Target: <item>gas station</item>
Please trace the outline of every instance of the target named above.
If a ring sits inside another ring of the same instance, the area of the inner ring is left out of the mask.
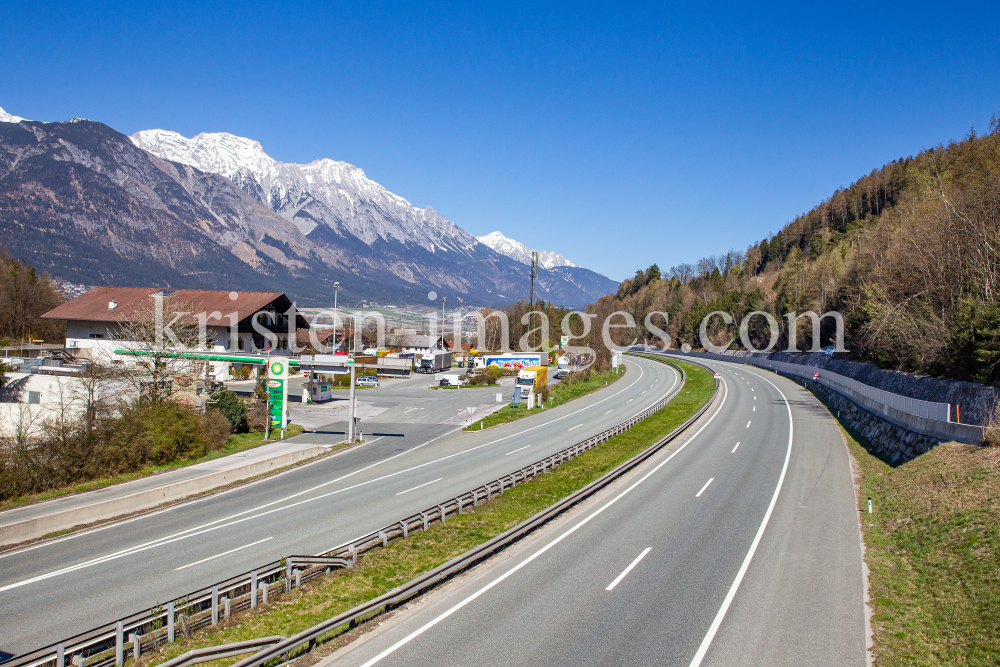
[[[263,366],[266,373],[266,386],[268,405],[268,429],[281,429],[283,438],[288,422],[288,385],[292,367],[309,370],[310,385],[317,373],[338,374],[350,373],[349,395],[349,411],[347,440],[352,443],[355,438],[356,418],[356,398],[355,394],[356,366],[354,358],[346,355],[302,355],[296,358],[281,356],[268,356],[190,352],[157,352],[157,356],[192,360],[249,364]],[[146,351],[115,350],[116,354],[128,356],[150,356]]]

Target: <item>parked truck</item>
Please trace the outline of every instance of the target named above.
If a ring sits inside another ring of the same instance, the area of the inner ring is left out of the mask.
[[[545,366],[540,366],[536,365],[525,368],[519,371],[518,376],[515,382],[518,387],[530,387],[529,393],[539,393],[543,387],[547,385],[547,374],[548,368]]]
[[[418,370],[421,373],[436,373],[441,371],[450,369],[452,365],[453,353],[441,351],[435,351],[424,355],[420,360]]]
[[[497,367],[503,370],[510,371],[519,371],[522,369],[533,366],[543,366],[548,357],[545,353],[507,353],[503,354],[485,354],[474,359],[475,364],[474,367],[478,369],[480,368]]]
[[[570,360],[568,355],[563,355],[558,357],[557,364],[557,369],[554,378],[557,379],[561,379],[571,374],[570,365]]]

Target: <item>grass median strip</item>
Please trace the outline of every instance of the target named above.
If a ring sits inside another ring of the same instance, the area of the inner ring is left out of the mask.
[[[602,388],[606,387],[623,377],[624,373],[614,373],[610,370],[602,372],[591,372],[588,379],[583,380],[566,378],[550,388],[549,396],[550,400],[545,402],[545,409],[553,408]],[[477,431],[513,421],[542,412],[537,410],[529,410],[524,407],[516,408],[508,405],[463,429],[465,431]]]
[[[688,376],[686,388],[663,409],[622,434],[561,465],[551,472],[507,491],[502,495],[470,512],[433,525],[427,532],[418,532],[364,555],[353,570],[336,570],[332,574],[315,579],[288,594],[278,597],[266,607],[239,616],[212,630],[203,631],[146,655],[140,660],[144,664],[156,664],[192,649],[277,634],[290,636],[384,593],[502,533],[569,495],[640,452],[682,423],[709,399],[714,389],[714,380],[709,370],[679,361]],[[331,642],[310,655],[316,657],[334,650],[339,642]],[[218,665],[230,664],[237,659],[217,661]]]
[[[873,654],[875,667],[911,665],[996,665],[1000,660],[1000,547],[1000,448],[947,442],[896,468],[876,456],[869,442],[846,422],[838,419],[849,449],[857,465],[859,492],[858,504],[868,566],[870,603],[873,609]],[[873,513],[868,514],[868,497],[872,500]],[[832,416],[838,412],[827,403]]]

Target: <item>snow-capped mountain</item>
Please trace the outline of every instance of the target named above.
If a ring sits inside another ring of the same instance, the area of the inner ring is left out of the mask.
[[[174,132],[151,130],[126,136],[101,123],[79,118],[47,123],[22,119],[0,109],[0,246],[63,281],[91,285],[154,285],[200,289],[242,289],[285,292],[304,304],[329,305],[336,280],[341,288],[340,298],[416,304],[441,294],[451,303],[473,307],[501,304],[527,296],[530,282],[525,265],[479,241],[429,207],[421,210],[366,177],[361,168],[325,158],[303,165],[278,162],[267,155],[258,142],[228,134],[201,134],[190,140]],[[615,282],[588,269],[555,263],[547,253],[536,283],[536,296],[561,305],[582,306],[618,288]],[[60,192],[62,187],[74,193],[37,207],[37,192]]]
[[[8,113],[2,108],[0,108],[0,122],[15,123],[19,123],[27,119],[12,115]]]
[[[157,129],[137,132],[130,137],[136,146],[159,157],[227,177],[249,194],[294,224],[307,236],[320,225],[326,225],[339,234],[347,232],[370,246],[378,239],[399,241],[404,244],[416,243],[429,252],[453,250],[468,253],[477,243],[473,237],[430,207],[419,209],[367,177],[362,169],[342,161],[320,159],[306,164],[284,163],[273,159],[265,153],[260,142],[226,133],[201,133],[190,139],[175,132]]]
[[[495,231],[486,235],[477,237],[477,240],[497,252],[524,264],[531,265],[532,252],[538,252],[540,265],[544,268],[548,269],[558,266],[578,267],[578,266],[560,254],[543,250],[534,250],[530,249],[522,243],[504,236],[500,231]]]

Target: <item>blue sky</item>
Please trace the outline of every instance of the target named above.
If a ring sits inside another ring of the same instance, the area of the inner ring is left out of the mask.
[[[90,117],[125,133],[160,127],[185,134],[224,131],[257,139],[273,158],[300,163],[327,156],[357,165],[371,178],[420,207],[430,205],[476,236],[498,229],[532,247],[559,251],[574,261],[619,280],[656,261],[663,268],[755,242],[850,182],[888,161],[965,135],[973,125],[982,133],[1000,105],[1000,3],[953,6],[800,3],[762,8],[743,3],[698,10],[690,5],[566,4],[270,4],[230,3],[33,6],[0,3],[0,108],[38,121]]]

